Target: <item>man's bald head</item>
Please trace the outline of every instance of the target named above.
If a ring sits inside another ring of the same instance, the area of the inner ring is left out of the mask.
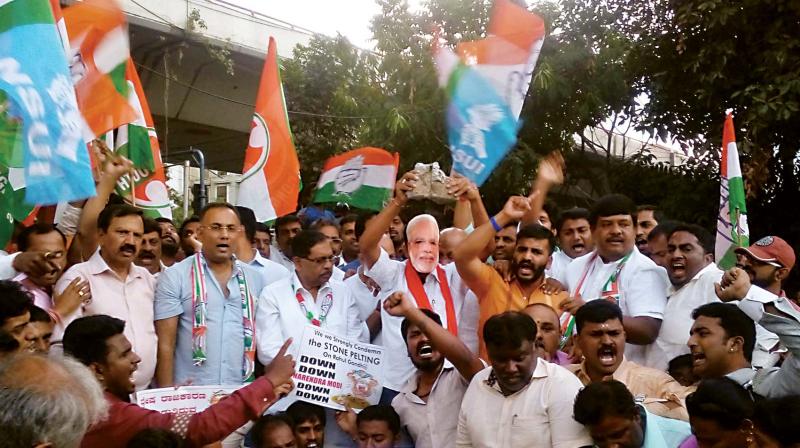
[[[107,406],[100,386],[88,368],[70,358],[52,358],[31,354],[22,354],[5,358],[0,365],[0,403],[0,427],[4,428],[4,435],[12,444],[3,446],[26,448],[35,447],[46,444],[59,448],[70,448],[77,447],[88,427],[106,417]]]
[[[440,263],[444,265],[448,264],[454,261],[453,257],[453,253],[456,247],[457,247],[465,240],[468,235],[463,229],[451,227],[445,229],[440,232],[439,245]]]

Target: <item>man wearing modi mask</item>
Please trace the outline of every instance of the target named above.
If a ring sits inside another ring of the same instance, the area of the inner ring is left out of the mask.
[[[439,225],[432,215],[422,214],[414,217],[406,224],[407,250],[408,260],[402,262],[391,259],[378,245],[382,236],[407,202],[406,193],[414,188],[418,178],[414,172],[408,172],[397,182],[393,199],[375,218],[369,221],[359,243],[366,275],[373,279],[385,294],[384,298],[393,292],[400,291],[409,295],[417,307],[432,310],[441,317],[443,327],[463,340],[465,335],[469,341],[469,335],[459,334],[459,328],[477,328],[477,314],[469,311],[475,307],[464,307],[466,300],[474,300],[473,296],[467,297],[468,289],[458,274],[454,264],[439,265]],[[408,357],[405,342],[400,331],[402,318],[389,315],[381,307],[382,339],[385,350],[385,381],[381,403],[388,404],[414,372],[415,368]],[[463,196],[471,186],[464,178],[452,178],[447,183],[448,192],[455,197]]]

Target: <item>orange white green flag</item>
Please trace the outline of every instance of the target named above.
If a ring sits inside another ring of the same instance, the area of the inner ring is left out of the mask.
[[[314,203],[346,203],[354,207],[379,211],[383,209],[386,202],[391,198],[397,173],[399,161],[399,155],[379,148],[366,147],[349,151],[332,157],[327,160],[317,184],[317,188],[314,198]]]
[[[84,139],[88,142],[110,130],[115,129],[136,119],[136,112],[128,103],[128,86],[125,80],[126,64],[129,58],[129,47],[128,32],[124,13],[114,0],[85,0],[63,10],[66,29],[69,35],[71,51],[70,69],[80,110],[86,123]]]
[[[718,217],[715,250],[715,257],[720,268],[725,269],[733,267],[737,261],[734,251],[737,247],[747,247],[749,243],[749,234],[744,186],[735,137],[733,119],[732,114],[728,113],[724,124],[720,165],[721,173],[719,212]]]
[[[136,120],[118,129],[115,141],[115,151],[133,161],[134,169],[132,176],[123,176],[118,182],[116,192],[130,201],[131,195],[131,180],[134,185],[134,205],[144,210],[146,215],[156,218],[161,217],[172,218],[172,210],[156,132],[148,103],[132,59],[128,59],[125,75],[128,86],[129,104],[137,113]]]
[[[257,96],[255,111],[252,121],[248,147],[245,156],[242,179],[240,184],[237,204],[253,210],[258,221],[264,222],[296,211],[300,184],[299,163],[295,149],[287,114],[277,59],[276,41],[270,36],[267,55],[263,69]]]

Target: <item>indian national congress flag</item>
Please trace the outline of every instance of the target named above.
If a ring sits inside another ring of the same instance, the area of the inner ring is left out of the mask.
[[[736,259],[734,251],[738,247],[747,247],[749,243],[749,231],[747,223],[747,214],[743,181],[734,131],[732,114],[729,113],[726,118],[723,130],[722,148],[720,164],[721,174],[719,216],[718,214],[715,254],[718,266],[723,269],[727,269],[735,265]]]
[[[317,185],[317,190],[314,197],[314,203],[323,203],[342,202],[360,208],[380,211],[391,197],[398,168],[399,158],[398,153],[390,153],[382,149],[370,147],[357,149],[329,158],[325,164]]]

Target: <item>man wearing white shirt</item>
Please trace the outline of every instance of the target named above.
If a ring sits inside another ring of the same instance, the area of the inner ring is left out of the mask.
[[[406,224],[408,260],[404,262],[391,260],[386,252],[380,248],[379,243],[394,217],[398,215],[407,201],[406,192],[412,190],[418,177],[412,172],[407,172],[396,185],[394,199],[375,217],[369,221],[359,243],[362,258],[366,269],[365,274],[374,280],[385,294],[397,291],[408,293],[418,307],[431,309],[441,317],[443,326],[459,337],[460,317],[468,289],[458,274],[454,264],[439,266],[439,228],[436,220],[431,215],[417,215]],[[402,319],[392,316],[381,309],[382,341],[386,352],[384,387],[381,403],[388,404],[415,371],[413,365],[406,354],[406,347],[400,331]],[[456,195],[463,194],[469,186],[467,182],[460,182],[457,189],[453,191]],[[468,328],[477,328],[477,323],[463,325]]]
[[[573,405],[575,398],[582,386],[579,380],[566,369],[541,359],[536,355],[535,344],[537,329],[533,320],[527,314],[511,311],[491,317],[484,326],[483,335],[489,356],[490,367],[478,372],[472,380],[463,399],[459,416],[456,444],[460,448],[516,448],[539,447],[574,448],[593,445],[587,429],[573,419]]]
[[[666,303],[666,293],[669,282],[665,270],[640,253],[634,246],[636,210],[635,204],[628,198],[622,195],[609,195],[598,200],[592,209],[590,220],[595,247],[594,251],[575,260],[568,266],[565,275],[566,284],[570,297],[561,303],[561,308],[573,314],[587,301],[599,299],[611,300],[618,304],[624,313],[623,324],[627,337],[625,354],[628,360],[647,366],[648,347],[657,339]]]
[[[318,231],[326,236],[331,245],[333,253],[335,267],[338,267],[342,259],[341,257],[342,249],[342,241],[339,228],[334,222],[323,219],[317,219],[309,228],[309,229]],[[339,281],[344,281],[345,273],[342,269],[333,269],[332,274],[332,279]]]
[[[288,215],[277,218],[275,222],[275,231],[276,233],[275,244],[270,250],[270,260],[281,265],[290,271],[295,268],[292,260],[291,249],[291,240],[302,230],[300,219],[295,215]]]
[[[671,285],[668,291],[668,298],[664,313],[664,318],[655,345],[649,354],[649,366],[661,370],[666,370],[669,361],[678,356],[689,352],[687,344],[692,323],[691,314],[693,310],[704,304],[718,301],[713,285],[721,280],[723,272],[713,263],[715,242],[713,237],[704,229],[696,225],[679,225],[668,236],[667,263],[667,271]]]
[[[279,281],[266,287],[260,296],[256,314],[257,353],[262,364],[267,365],[276,356],[285,340],[293,339],[288,353],[296,354],[306,326],[311,325],[319,327],[347,339],[369,342],[369,334],[366,325],[359,317],[359,309],[350,291],[343,282],[332,279],[333,261],[333,252],[327,237],[316,230],[306,230],[296,234],[291,243],[295,268],[291,278]],[[334,424],[326,425],[325,438],[329,446],[348,446],[349,438]],[[334,421],[334,413],[326,409],[328,421]]]
[[[566,268],[573,260],[594,250],[594,245],[589,222],[590,212],[586,209],[577,207],[565,211],[560,214],[556,224],[557,236],[560,250],[556,251],[552,254],[552,261],[546,272],[547,276],[556,279],[563,284]]]

